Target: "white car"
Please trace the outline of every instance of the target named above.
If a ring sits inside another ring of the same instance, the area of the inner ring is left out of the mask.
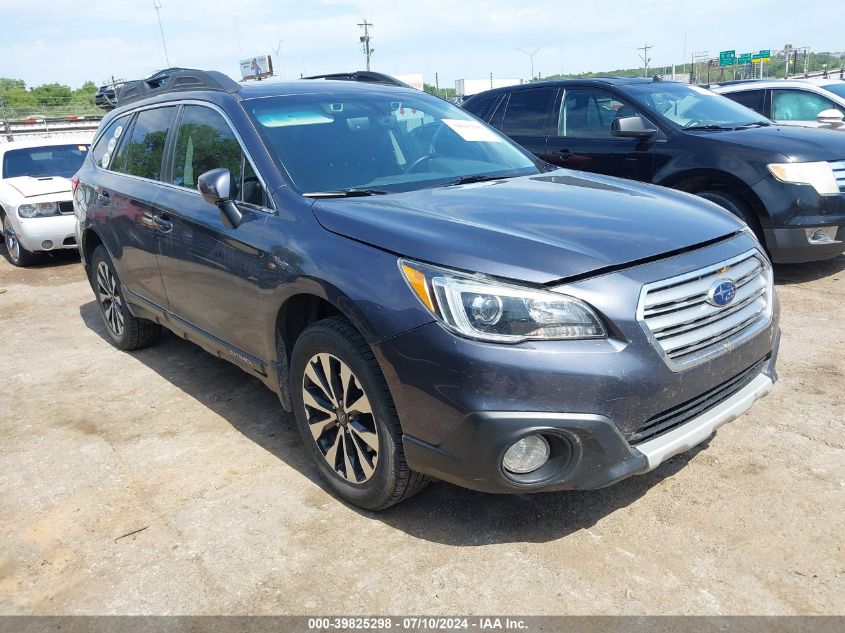
[[[769,80],[750,80],[710,86],[712,90],[756,111],[779,124],[807,127],[815,127],[845,131],[845,123],[842,118],[845,113],[845,81],[839,79],[809,78],[811,79]]]
[[[15,266],[26,266],[35,261],[37,252],[76,248],[75,227],[70,179],[82,164],[90,144],[90,135],[62,136],[0,143],[0,218],[8,259]]]

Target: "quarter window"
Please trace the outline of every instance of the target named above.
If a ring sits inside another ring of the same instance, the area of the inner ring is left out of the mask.
[[[162,172],[162,161],[168,132],[175,114],[176,107],[165,107],[145,110],[138,113],[127,140],[118,149],[118,153],[112,160],[111,168],[124,173],[152,180],[160,180]]]
[[[832,101],[820,95],[805,90],[783,90],[779,89],[773,91],[772,102],[772,119],[782,121],[815,121],[818,114],[826,109],[838,109]]]
[[[612,138],[611,125],[614,119],[642,115],[639,111],[616,99],[608,93],[601,90],[585,88],[565,90],[558,118],[558,136],[562,137],[603,139]]]
[[[530,89],[514,91],[510,95],[502,125],[502,131],[506,134],[512,136],[545,136],[545,117],[555,97],[556,89],[552,88]]]
[[[95,164],[103,168],[109,168],[111,160],[114,155],[122,135],[130,118],[128,115],[114,119],[110,124],[98,140],[91,152]]]

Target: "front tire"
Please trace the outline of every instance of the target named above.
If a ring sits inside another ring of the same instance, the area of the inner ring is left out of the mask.
[[[295,417],[303,440],[325,481],[336,495],[357,506],[371,510],[383,509],[412,496],[429,482],[426,477],[409,469],[404,457],[401,428],[389,390],[372,351],[357,331],[344,319],[332,317],[310,325],[297,340],[292,351],[290,377],[291,391]]]
[[[724,208],[744,221],[754,233],[757,237],[761,244],[764,244],[764,238],[759,221],[748,205],[736,196],[729,192],[720,189],[703,191],[696,194]]]
[[[37,256],[23,247],[17,237],[14,229],[11,224],[11,222],[7,215],[2,214],[3,233],[7,256],[10,263],[17,267],[26,267],[36,262]]]
[[[101,244],[95,249],[91,261],[91,283],[95,293],[103,320],[110,338],[116,347],[125,350],[134,350],[149,346],[157,342],[161,334],[161,326],[148,320],[134,317],[128,310],[123,296],[121,284],[107,251]]]

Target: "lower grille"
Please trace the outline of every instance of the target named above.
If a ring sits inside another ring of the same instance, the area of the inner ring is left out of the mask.
[[[699,416],[731,397],[745,387],[761,373],[768,357],[759,361],[754,365],[729,380],[697,397],[651,418],[628,437],[629,444],[634,445],[647,441],[668,432]]]
[[[58,203],[60,214],[72,214],[74,211],[73,202],[69,201],[64,201]]]

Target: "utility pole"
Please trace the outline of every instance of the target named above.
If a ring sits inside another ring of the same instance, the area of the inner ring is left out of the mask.
[[[160,12],[161,4],[160,0],[153,0],[153,4],[157,14],[158,22],[166,60],[168,68],[172,67],[171,66],[166,46],[166,43],[161,20],[160,16]]]
[[[635,49],[639,51],[643,51],[640,57],[644,64],[644,76],[647,77],[649,68],[648,67],[650,60],[648,56],[648,50],[654,46],[645,44],[645,46]]]
[[[269,45],[268,46],[274,53],[276,61],[278,68],[278,72],[274,73],[278,76],[281,76],[282,65],[281,64],[280,53],[282,45],[284,41],[283,39],[278,39],[277,46],[273,47]]]
[[[360,37],[366,61],[366,70],[371,71],[371,56],[374,51],[370,46],[370,41],[369,28],[375,26],[371,23],[368,23],[365,17],[363,23],[357,23],[358,26],[363,28],[364,32],[364,35]]]

